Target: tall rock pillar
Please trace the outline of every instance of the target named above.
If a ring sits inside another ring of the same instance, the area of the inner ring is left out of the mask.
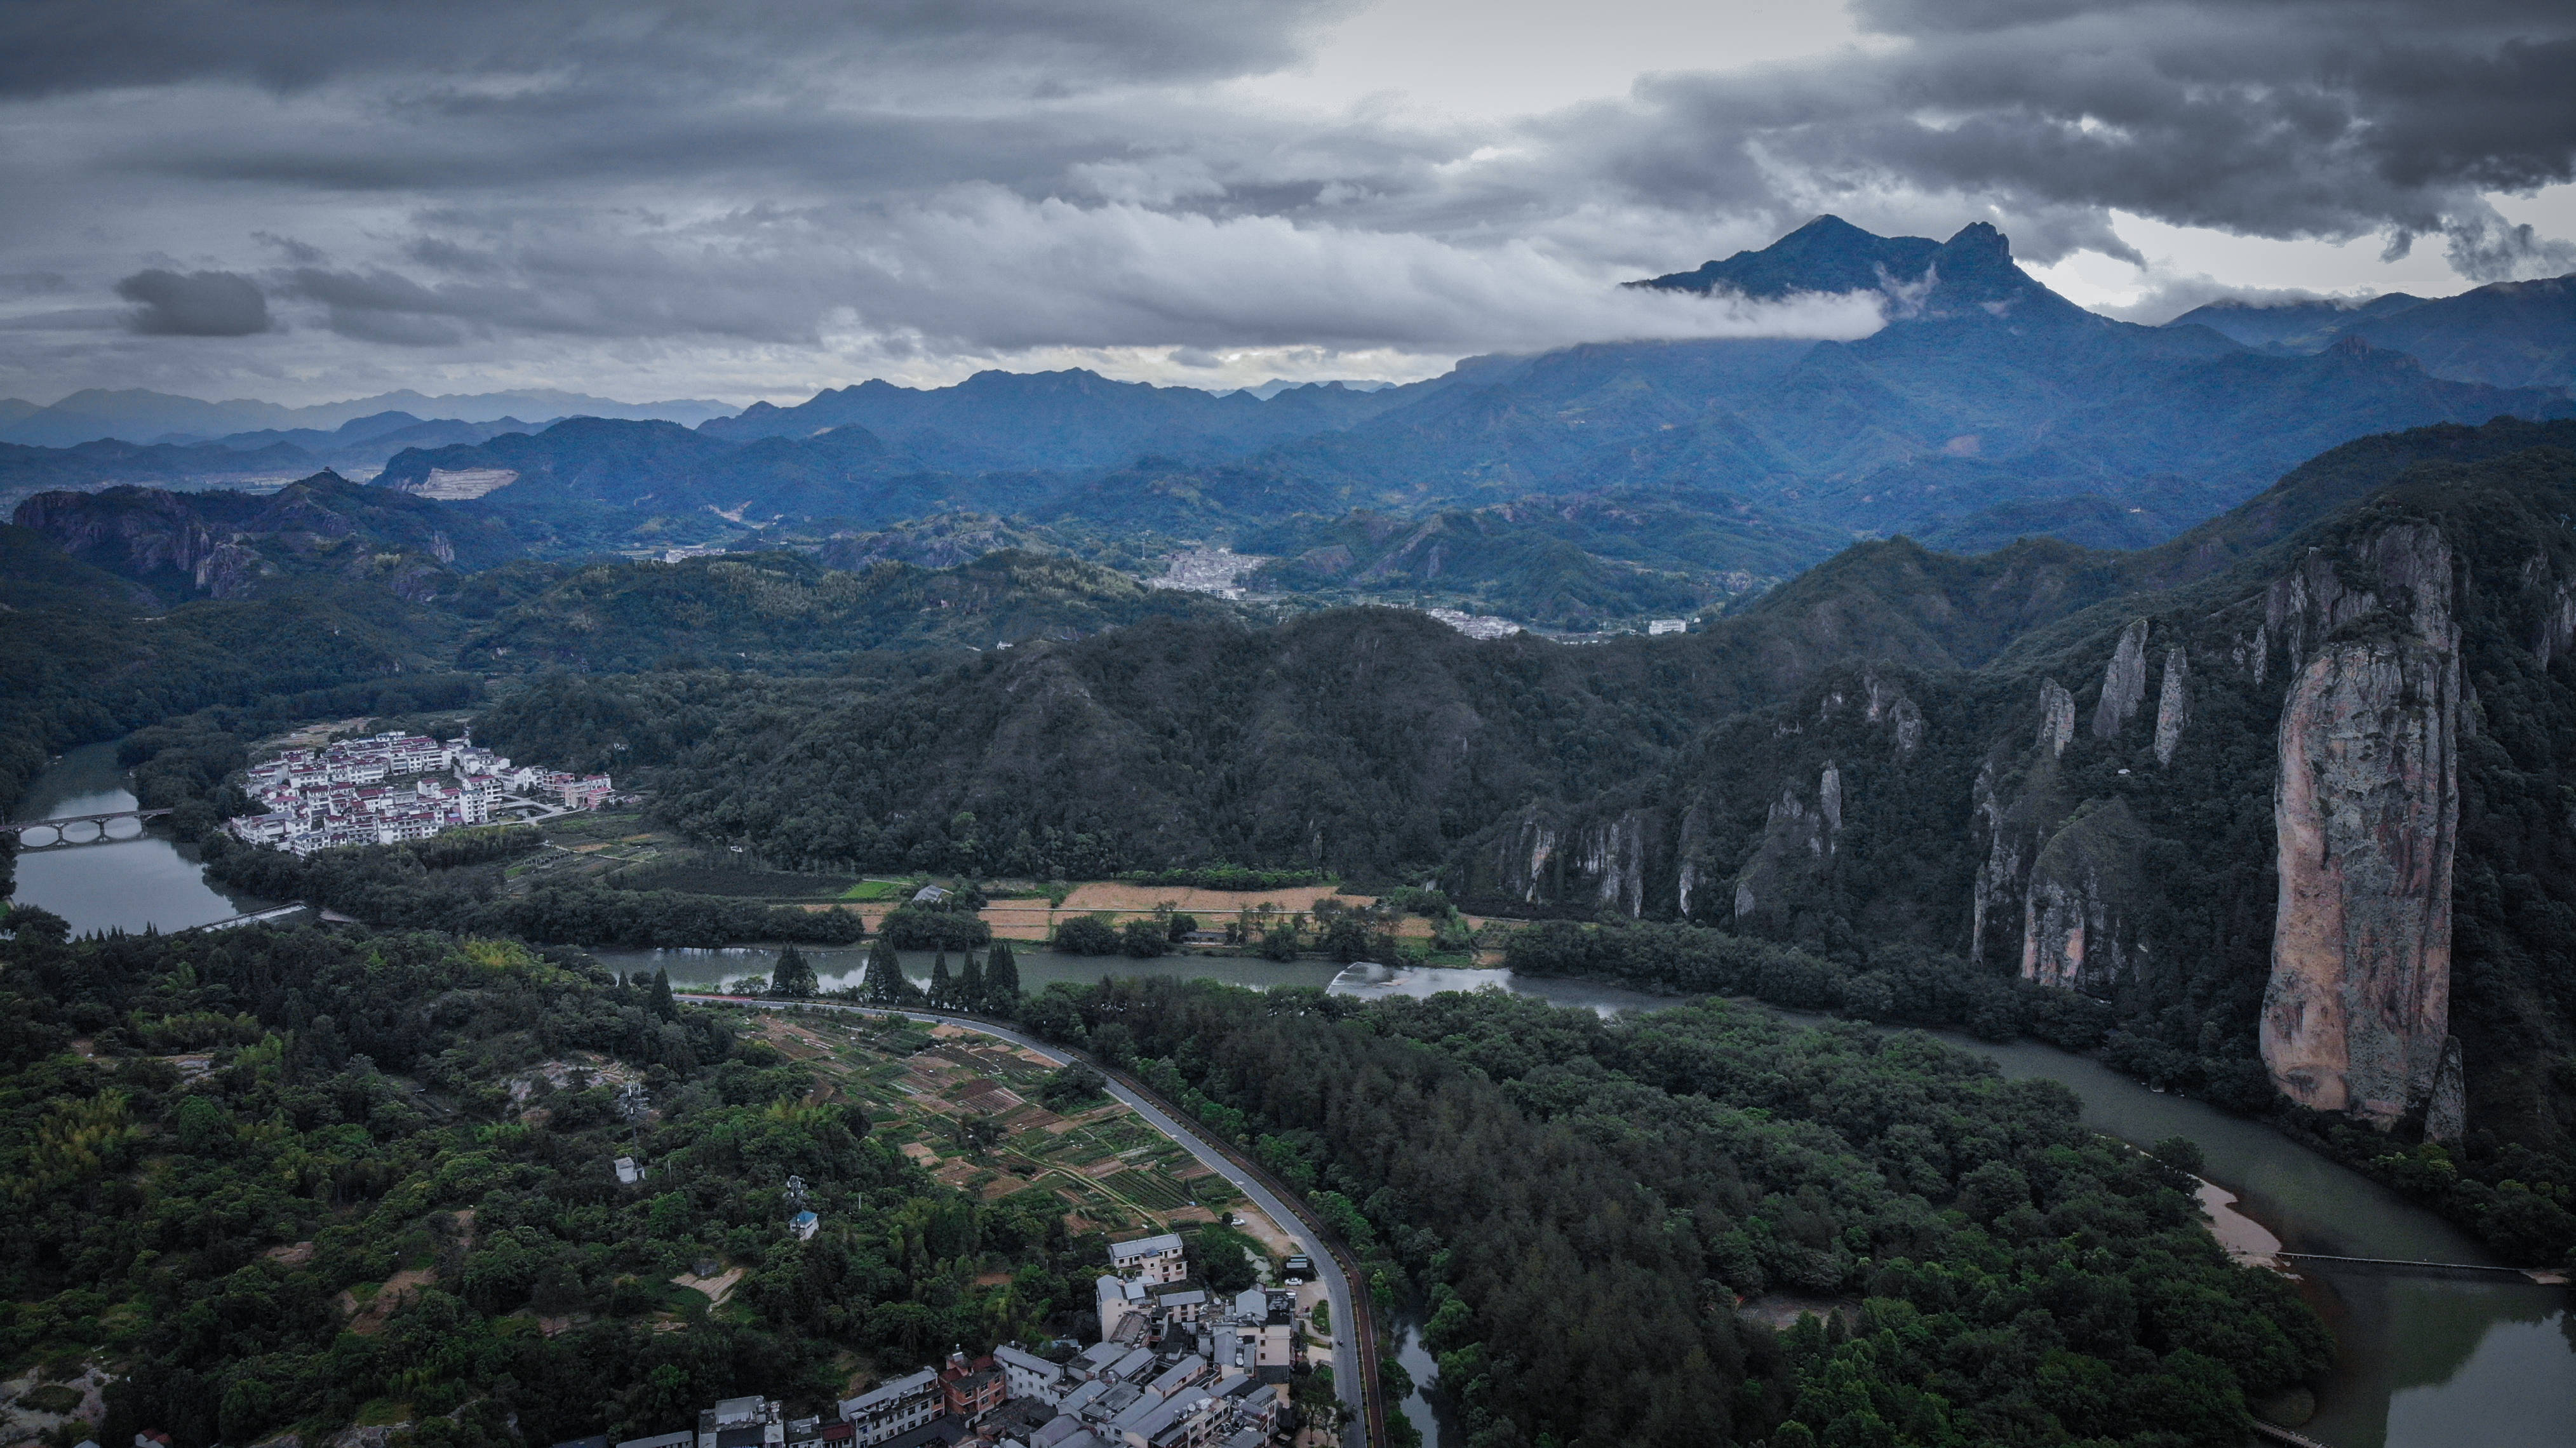
[[[2279,888],[2272,967],[2260,1025],[2261,1053],[2275,1083],[2291,1098],[2319,1110],[2348,1111],[2381,1125],[2433,1104],[2448,1039],[2451,886],[2457,827],[2458,634],[2451,616],[2451,554],[2436,529],[2415,524],[2389,529],[2363,549],[2380,585],[2368,593],[2345,588],[2313,560],[2303,576],[2283,581],[2303,636],[2292,657],[2303,659],[2280,718],[2276,813]],[[2375,614],[2389,614],[2386,627],[2341,628]]]

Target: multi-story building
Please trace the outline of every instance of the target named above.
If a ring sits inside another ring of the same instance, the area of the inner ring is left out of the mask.
[[[695,1448],[785,1448],[785,1423],[781,1403],[755,1395],[724,1400],[699,1413]]]
[[[886,1382],[876,1389],[840,1403],[841,1417],[853,1425],[858,1448],[868,1448],[929,1424],[946,1410],[946,1394],[938,1373],[926,1367],[918,1372]]]
[[[971,1422],[1000,1407],[1007,1397],[1007,1377],[989,1357],[969,1361],[961,1351],[952,1354],[940,1377],[947,1412],[951,1416]]]
[[[1002,1345],[994,1350],[993,1359],[1005,1374],[1009,1398],[1035,1398],[1051,1405],[1060,1403],[1073,1382],[1064,1366],[1010,1345]]]
[[[1109,1244],[1112,1268],[1120,1277],[1136,1278],[1149,1287],[1179,1281],[1188,1276],[1183,1240],[1176,1232]]]
[[[1285,1381],[1294,1363],[1294,1295],[1286,1292],[1267,1292],[1257,1286],[1234,1296],[1220,1313],[1214,1314],[1203,1329],[1209,1357],[1219,1372],[1245,1372],[1267,1382]]]

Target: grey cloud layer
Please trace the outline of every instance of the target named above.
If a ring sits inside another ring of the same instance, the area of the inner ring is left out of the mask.
[[[0,95],[33,96],[215,79],[244,81],[281,92],[309,90],[336,80],[395,78],[470,95],[477,79],[538,77],[575,89],[631,82],[725,90],[745,84],[818,83],[845,67],[935,69],[968,60],[981,71],[1024,71],[1037,86],[1226,76],[1290,60],[1302,33],[1347,6],[1342,0],[1003,0],[560,0],[538,5],[516,0],[222,0],[14,0],[0,15]]]
[[[1622,335],[1699,335],[1767,328],[1840,336],[1867,322],[1848,305],[1731,312],[1615,291],[1608,282],[1758,243],[1820,210],[1932,235],[1991,216],[2037,261],[2086,247],[2121,256],[2111,211],[2274,238],[2441,237],[2458,272],[2476,281],[2576,267],[2566,240],[2507,225],[2482,197],[2576,177],[2576,6],[2532,0],[1858,0],[1866,47],[1739,74],[1653,76],[1631,95],[1509,125],[1433,122],[1370,109],[1323,117],[1252,103],[1223,83],[1286,65],[1345,4],[1236,0],[908,0],[904,3],[304,3],[300,0],[23,0],[0,9],[0,186],[45,202],[0,213],[0,274],[70,279],[14,336],[57,326],[47,363],[83,355],[80,327],[246,339],[240,349],[336,347],[420,359],[542,338],[548,348],[770,349],[828,380],[833,356],[995,356],[1039,348],[1313,348],[1439,355]],[[1671,25],[1724,24],[1706,5],[1676,3]],[[130,312],[64,305],[115,290]]]
[[[147,269],[118,281],[115,294],[137,305],[129,319],[131,329],[141,334],[204,337],[240,337],[268,331],[272,325],[265,296],[250,279],[231,272],[201,271],[184,274],[162,269]]]
[[[2127,211],[2170,222],[2270,237],[2340,239],[2389,230],[2400,250],[2417,234],[2447,232],[2462,273],[2486,281],[2532,253],[2477,195],[2484,190],[2523,191],[2576,176],[2576,13],[2565,4],[2397,4],[2368,0],[2076,5],[1875,0],[1864,18],[1903,43],[1883,56],[1782,68],[1755,79],[1667,76],[1643,86],[1636,108],[1584,118],[1561,134],[1648,195],[1827,197],[1901,190],[1975,198],[2014,213]]]

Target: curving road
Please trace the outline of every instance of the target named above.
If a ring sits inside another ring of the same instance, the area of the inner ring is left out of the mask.
[[[675,992],[676,999],[695,1003],[742,1005],[773,1009],[840,1011],[879,1016],[894,1014],[925,1023],[944,1023],[985,1034],[1038,1054],[1060,1066],[1079,1060],[1103,1072],[1109,1093],[1241,1191],[1283,1228],[1296,1227],[1317,1266],[1330,1303],[1335,1325],[1333,1359],[1335,1392],[1355,1415],[1344,1431],[1345,1448],[1371,1448],[1377,1417],[1366,1389],[1375,1383],[1361,1351],[1373,1320],[1360,1314],[1347,1268],[1304,1206],[1272,1189],[1259,1173],[1228,1150],[1217,1147],[1133,1085],[1125,1075],[1072,1048],[1039,1040],[976,1018],[914,1009]]]

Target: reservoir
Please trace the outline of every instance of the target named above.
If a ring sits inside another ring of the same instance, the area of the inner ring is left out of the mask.
[[[2339,1361],[2302,1433],[2333,1448],[2563,1448],[2576,1442],[2576,1327],[2566,1288],[2308,1271],[2304,1288],[2336,1333]],[[2208,1178],[2240,1197],[2238,1209],[2271,1230],[2291,1252],[2477,1264],[2492,1261],[2473,1240],[2429,1212],[2267,1128],[2188,1098],[2154,1092],[2093,1060],[2028,1041],[2003,1046],[1936,1031],[1948,1043],[1994,1060],[2007,1077],[2046,1076],[2080,1096],[2087,1125],[2141,1145],[2179,1134],[2202,1146]],[[76,932],[187,928],[258,907],[210,888],[189,856],[163,838],[149,838],[20,854],[17,898],[64,915]],[[1673,998],[1594,982],[1519,978],[1506,971],[1387,970],[1319,962],[1195,957],[1079,957],[1032,949],[1017,952],[1023,987],[1034,992],[1055,981],[1093,982],[1105,975],[1207,978],[1258,988],[1297,984],[1365,998],[1453,989],[1503,989],[1605,1014],[1669,1004]],[[109,744],[75,750],[37,780],[17,814],[21,819],[134,808]],[[718,950],[597,951],[603,964],[622,973],[668,969],[675,986],[707,988],[770,971],[776,948],[748,946]],[[858,983],[865,947],[805,949],[826,988]],[[1429,1377],[1429,1360],[1411,1340],[1403,1357],[1418,1378]],[[1416,1398],[1402,1409],[1433,1436],[1437,1425]],[[907,974],[926,981],[931,957],[907,955]]]

